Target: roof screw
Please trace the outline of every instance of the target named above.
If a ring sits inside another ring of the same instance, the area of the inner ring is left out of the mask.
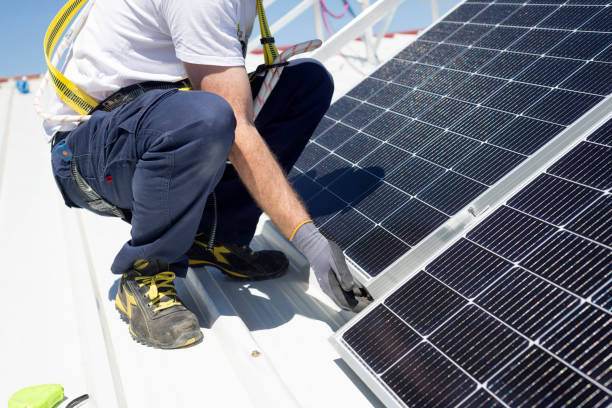
[[[251,353],[251,356],[255,358],[260,356],[261,353],[257,350],[253,350]]]

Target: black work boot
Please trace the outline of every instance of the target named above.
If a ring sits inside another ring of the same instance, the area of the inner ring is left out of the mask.
[[[135,340],[144,344],[165,349],[179,348],[194,344],[203,338],[197,317],[182,305],[173,283],[176,274],[169,271],[168,263],[160,260],[151,261],[137,260],[133,265],[132,269],[122,276],[116,298],[116,306],[122,317],[128,320],[130,333]]]
[[[242,246],[215,241],[212,251],[208,245],[208,240],[201,234],[197,234],[193,245],[187,253],[189,260],[189,265],[194,266],[204,266],[208,265],[216,267],[229,276],[240,279],[258,280],[272,278],[280,276],[287,272],[289,266],[289,262],[287,258],[282,252],[271,250],[254,251],[246,245]]]

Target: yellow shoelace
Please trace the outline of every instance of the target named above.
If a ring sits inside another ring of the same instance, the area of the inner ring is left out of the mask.
[[[170,271],[166,271],[150,276],[143,276],[135,277],[135,281],[139,283],[139,287],[148,286],[149,289],[146,294],[151,300],[148,306],[158,305],[153,311],[158,311],[182,304],[178,299],[177,293],[173,283],[176,274]],[[163,302],[160,301],[164,296],[170,299]]]

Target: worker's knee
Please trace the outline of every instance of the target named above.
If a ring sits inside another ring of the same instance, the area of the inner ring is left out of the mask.
[[[299,81],[298,83],[305,87],[314,97],[320,101],[331,100],[334,90],[334,83],[333,78],[327,69],[323,65],[322,63],[314,59],[308,58],[295,60],[295,77],[291,79]]]
[[[233,109],[225,99],[216,94],[208,92],[190,92],[198,97],[197,105],[200,109],[200,122],[204,132],[220,143],[226,144],[229,146],[233,145],[236,124],[236,120]]]
[[[198,91],[191,91],[187,92],[179,92],[177,96],[180,100],[178,112],[178,118],[174,118],[182,129],[179,133],[190,139],[201,140],[209,147],[215,145],[229,149],[233,143],[236,124],[236,120],[233,110],[227,101],[223,98],[213,93]]]

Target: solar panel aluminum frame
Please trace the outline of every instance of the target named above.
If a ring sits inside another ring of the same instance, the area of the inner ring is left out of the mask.
[[[412,273],[419,270],[418,268],[457,239],[472,225],[482,220],[484,216],[488,214],[490,209],[499,206],[512,192],[517,191],[517,186],[523,186],[542,170],[558,157],[559,153],[580,141],[585,134],[596,127],[612,110],[612,95],[607,97],[578,119],[521,164],[496,183],[462,210],[439,227],[432,233],[392,264],[384,271],[375,277],[371,277],[355,263],[348,259],[349,268],[357,280],[362,283],[375,298],[382,296]]]
[[[556,161],[570,151],[576,146],[587,139],[589,135],[612,118],[612,97],[608,97],[587,114],[558,137],[558,142],[539,152],[538,156],[544,163],[533,162],[529,167],[520,167],[522,171],[506,181],[511,187],[488,192],[473,202],[469,209],[476,210],[480,209],[480,213],[457,234],[455,238],[448,240],[428,255],[421,254],[423,260],[419,263],[398,265],[404,270],[403,277],[387,287],[386,294],[393,293],[419,273],[430,262],[435,259],[464,236],[477,224],[498,208],[502,207],[507,201],[539,176]],[[370,370],[368,366],[351,348],[343,339],[344,334],[377,307],[383,304],[387,297],[381,294],[375,301],[343,326],[328,339],[342,358],[348,365],[375,394],[385,406],[390,407],[407,408],[383,382],[377,379],[377,374]],[[486,203],[494,199],[497,204],[490,206]],[[491,194],[489,198],[484,196]]]

